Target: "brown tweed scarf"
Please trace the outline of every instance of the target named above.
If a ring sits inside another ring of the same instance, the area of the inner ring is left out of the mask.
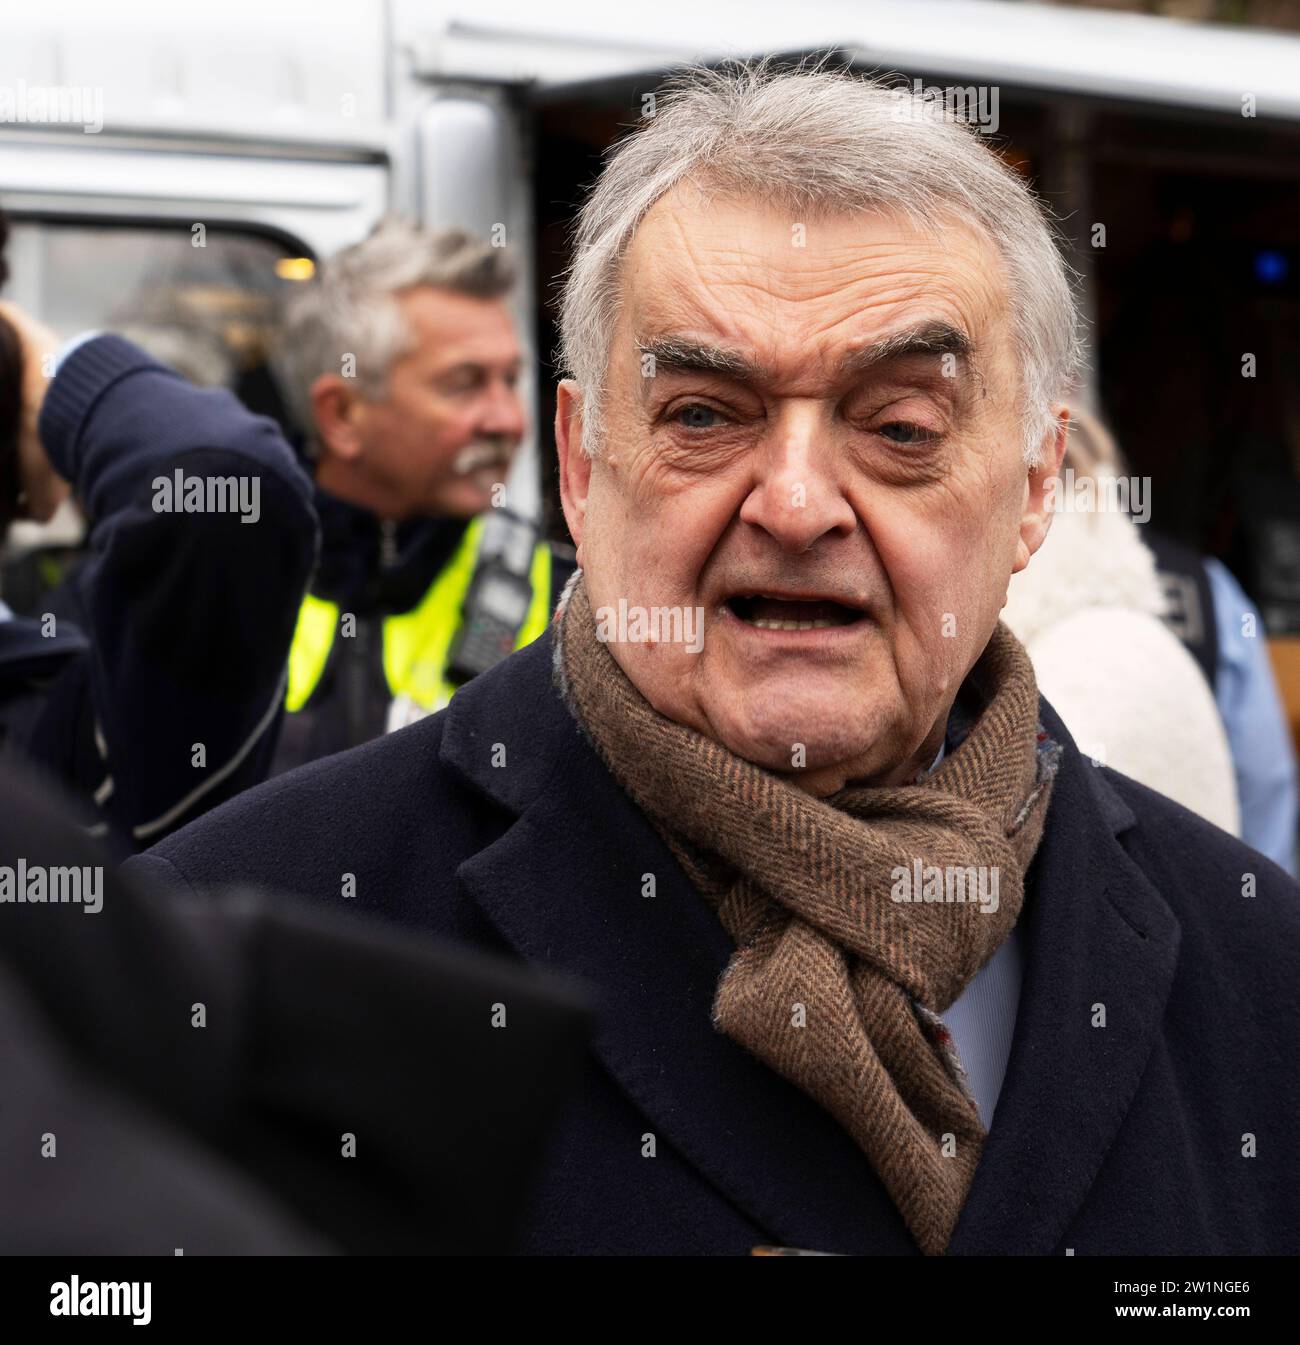
[[[851,787],[824,801],[657,713],[632,685],[598,635],[580,572],[568,588],[557,618],[555,675],[563,697],[616,779],[656,826],[700,892],[713,903],[736,948],[715,992],[713,1025],[815,1099],[848,1131],[872,1164],[918,1244],[927,1255],[945,1251],[971,1185],[985,1135],[961,1065],[940,1017],[1010,933],[1021,911],[1024,875],[1041,837],[1059,751],[1037,724],[1037,686],[1027,654],[1001,623],[964,686],[962,701],[975,707],[967,735],[933,772],[909,786]],[[979,868],[999,879],[996,908],[969,895]],[[967,900],[958,899],[957,876],[968,880]]]

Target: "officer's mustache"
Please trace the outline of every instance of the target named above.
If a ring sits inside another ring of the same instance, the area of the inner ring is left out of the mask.
[[[508,467],[513,457],[514,445],[509,441],[478,441],[468,445],[459,451],[453,460],[451,467],[453,475],[466,476],[489,467],[503,466]]]

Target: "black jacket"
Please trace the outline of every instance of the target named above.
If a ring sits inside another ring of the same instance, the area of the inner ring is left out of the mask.
[[[281,886],[318,902],[339,903],[339,874],[354,872],[358,905],[403,924],[577,974],[598,988],[599,1030],[583,1091],[552,1150],[526,1242],[536,1252],[745,1253],[761,1242],[843,1253],[916,1253],[915,1245],[864,1156],[826,1111],[710,1026],[711,999],[732,947],[716,916],[591,749],[552,687],[550,634],[466,686],[445,712],[384,739],[271,782],[187,828],[128,865],[191,887],[233,881]],[[1124,1254],[1294,1253],[1300,1250],[1300,1165],[1295,1144],[1300,1102],[1300,889],[1269,861],[1162,796],[1082,757],[1047,704],[1043,722],[1065,748],[1043,839],[1028,878],[1023,920],[1026,968],[1011,1055],[990,1136],[949,1253]],[[642,897],[645,873],[657,875],[657,896]],[[646,1135],[657,1136],[657,1157],[641,1156]],[[1108,1025],[1092,1026],[1100,1003]]]
[[[318,682],[306,706],[284,717],[271,773],[278,774],[378,737],[385,731],[391,697],[384,662],[384,622],[387,617],[416,608],[459,548],[469,521],[456,518],[415,518],[398,524],[384,523],[371,513],[316,488],[315,501],[322,528],[321,556],[311,592],[357,618],[352,637],[334,640]],[[566,549],[552,546],[551,607],[555,604],[574,566]]]
[[[321,526],[321,555],[311,592],[357,618],[353,637],[333,640],[326,664],[307,704],[283,719],[271,773],[278,774],[382,735],[391,698],[383,662],[383,624],[386,616],[415,608],[452,557],[467,528],[465,519],[421,518],[394,525],[317,487],[314,499]]]
[[[310,482],[272,421],[248,413],[228,391],[196,388],[130,343],[112,335],[93,339],[70,353],[47,393],[38,429],[52,464],[72,485],[90,520],[89,555],[50,614],[0,624],[0,738],[78,793],[94,798],[100,821],[125,848],[139,848],[267,776],[283,700],[285,664],[298,609],[316,558],[317,532]],[[155,511],[156,479],[172,481],[178,468],[187,477],[256,479],[259,518],[251,524],[232,512]]]
[[[0,1006],[0,1253],[194,1255],[339,1251],[424,1253],[508,1251],[544,1135],[577,1076],[589,1018],[573,988],[496,960],[470,958],[351,917],[244,892],[201,901],[151,893],[102,867],[94,905],[12,901],[17,866],[96,868],[106,857],[68,824],[31,778],[0,772]],[[507,1030],[493,1026],[492,1005],[507,1005]],[[355,1155],[344,1158],[345,1134],[355,1137]]]

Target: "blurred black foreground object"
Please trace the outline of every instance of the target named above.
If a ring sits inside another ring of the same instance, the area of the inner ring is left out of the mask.
[[[17,901],[38,872],[85,866],[86,894],[104,857],[62,817],[59,806],[32,777],[6,769],[0,779],[0,1251],[8,1254],[481,1253],[508,1252],[553,1120],[577,1080],[592,1020],[578,985],[364,922],[244,892],[210,900],[140,890],[105,866],[100,870],[102,903]]]

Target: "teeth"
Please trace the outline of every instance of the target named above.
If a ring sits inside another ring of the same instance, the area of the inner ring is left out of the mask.
[[[828,619],[821,619],[801,621],[771,619],[766,618],[758,618],[747,622],[756,628],[768,630],[785,630],[789,631],[827,628],[840,624]]]

